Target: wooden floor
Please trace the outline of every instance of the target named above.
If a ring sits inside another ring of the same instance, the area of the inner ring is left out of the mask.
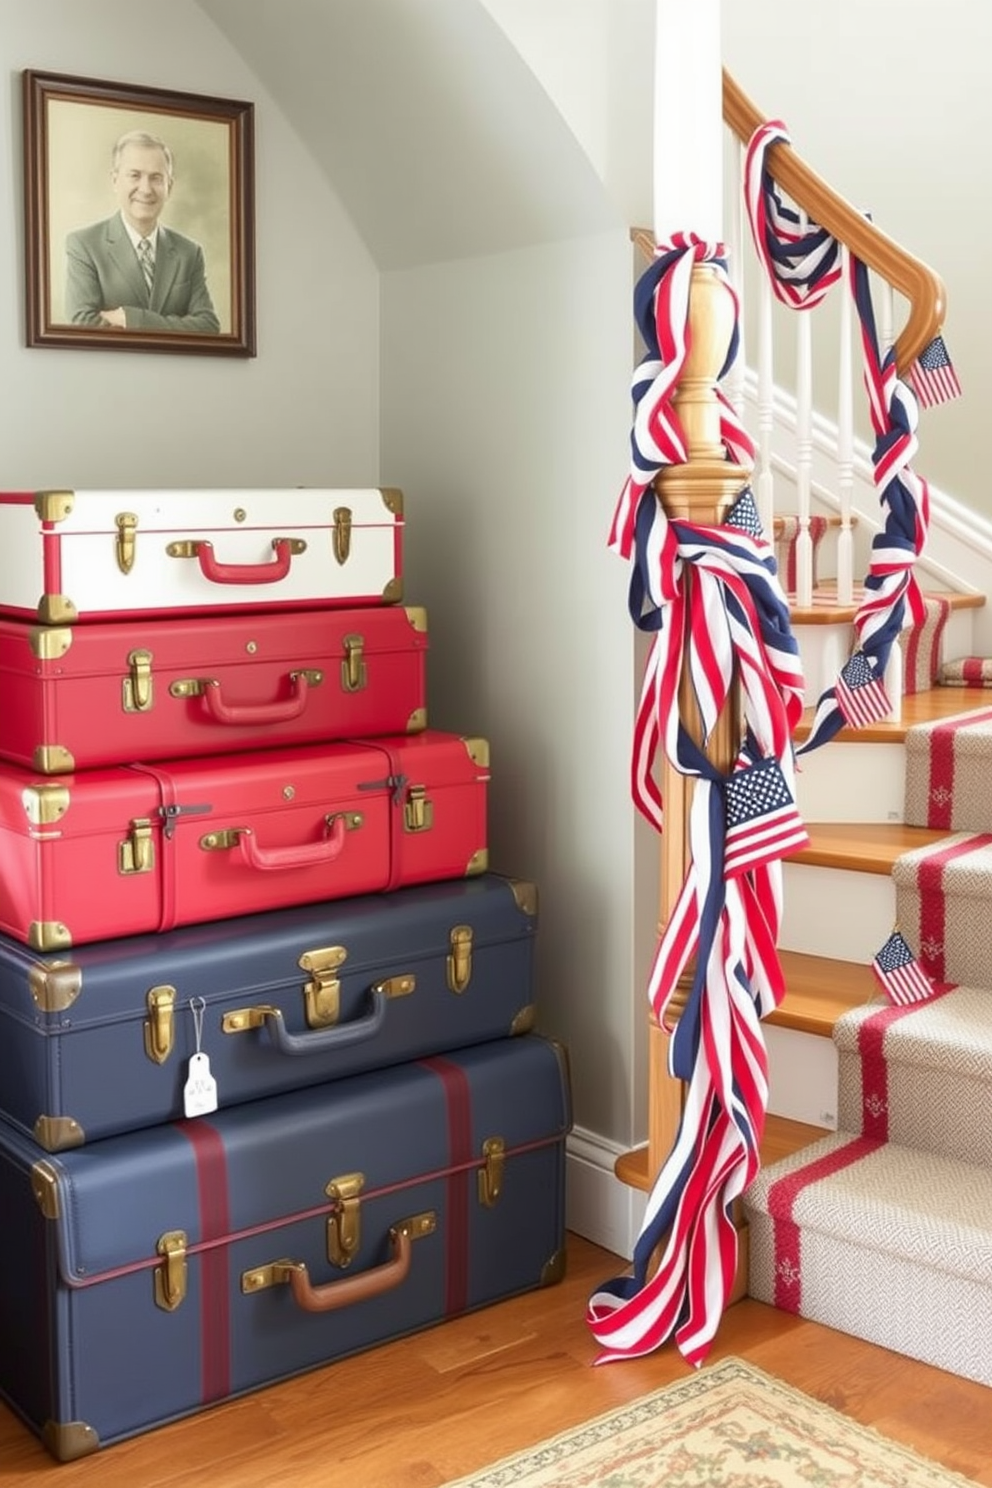
[[[0,1485],[4,1488],[159,1488],[436,1488],[443,1483],[686,1374],[687,1367],[671,1346],[645,1359],[592,1368],[596,1350],[584,1322],[585,1301],[597,1284],[620,1269],[615,1257],[572,1236],[565,1282],[458,1319],[123,1443],[74,1463],[57,1465],[18,1421],[0,1406]],[[992,1391],[745,1299],[726,1312],[710,1360],[734,1354],[982,1484],[992,1485]]]

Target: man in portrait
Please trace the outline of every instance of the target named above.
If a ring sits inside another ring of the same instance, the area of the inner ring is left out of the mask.
[[[70,323],[111,329],[215,334],[221,328],[207,284],[204,255],[200,244],[162,224],[160,218],[174,186],[173,156],[163,139],[137,129],[119,137],[112,150],[111,184],[119,209],[112,217],[68,234],[65,314]]]

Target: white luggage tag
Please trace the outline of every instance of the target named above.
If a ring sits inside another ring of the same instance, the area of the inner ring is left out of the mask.
[[[189,1118],[209,1114],[218,1108],[217,1084],[210,1071],[209,1057],[201,1050],[203,1023],[206,1006],[205,999],[201,997],[189,1000],[194,1022],[196,1049],[189,1062],[188,1073],[183,1095],[185,1116]]]

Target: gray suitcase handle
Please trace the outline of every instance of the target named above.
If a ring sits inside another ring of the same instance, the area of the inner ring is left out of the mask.
[[[302,1056],[350,1047],[376,1037],[384,1026],[388,999],[385,992],[374,988],[369,990],[370,1008],[367,1014],[353,1022],[300,1034],[291,1034],[286,1027],[281,1009],[271,1005],[261,1005],[225,1014],[222,1020],[222,1028],[225,1033],[239,1033],[265,1025],[274,1046],[280,1053],[291,1056]]]

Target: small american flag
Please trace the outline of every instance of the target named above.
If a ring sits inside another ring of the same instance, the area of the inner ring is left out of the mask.
[[[735,770],[724,785],[726,820],[724,856],[724,877],[732,878],[808,846],[809,838],[777,758],[768,758]]]
[[[835,686],[835,693],[838,706],[847,724],[855,728],[866,725],[887,717],[891,712],[891,705],[881,679],[877,677],[871,663],[862,651],[857,651],[842,668]]]
[[[910,368],[909,379],[921,406],[928,407],[951,401],[961,396],[962,390],[942,337],[938,335],[924,349]]]
[[[724,525],[735,528],[756,540],[761,540],[764,536],[762,525],[756,504],[750,487],[745,487],[734,501],[724,520]]]
[[[934,994],[933,985],[915,957],[908,943],[899,931],[895,929],[872,961],[872,968],[883,989],[894,1004],[904,1005],[929,1000]]]

